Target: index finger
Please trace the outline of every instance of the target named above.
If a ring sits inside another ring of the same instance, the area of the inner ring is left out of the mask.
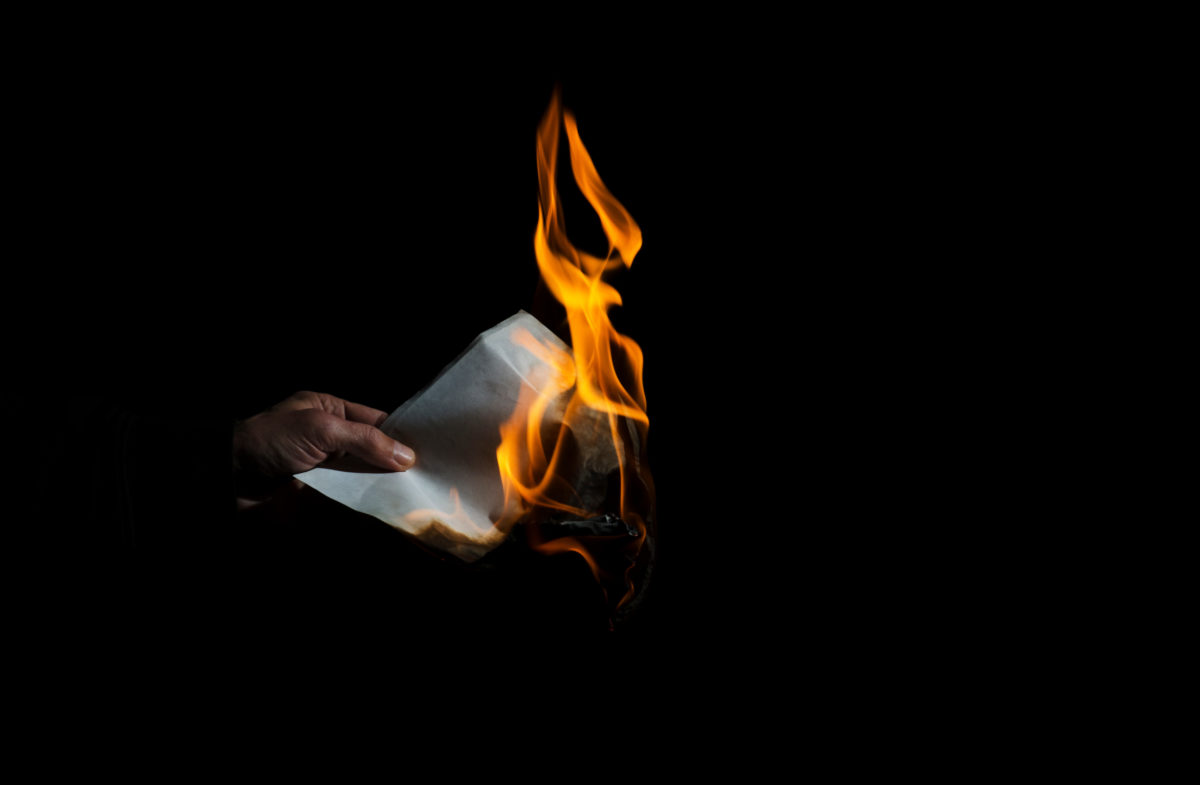
[[[343,399],[345,418],[350,421],[368,424],[378,428],[389,415],[385,412],[365,405],[347,401]]]

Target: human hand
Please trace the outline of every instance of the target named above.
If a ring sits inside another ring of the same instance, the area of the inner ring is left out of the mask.
[[[323,393],[299,392],[267,410],[236,424],[233,436],[233,467],[237,494],[241,500],[269,495],[269,489],[290,476],[319,466],[360,471],[404,471],[414,464],[415,456],[411,448],[390,438],[378,428],[388,416],[385,412]]]

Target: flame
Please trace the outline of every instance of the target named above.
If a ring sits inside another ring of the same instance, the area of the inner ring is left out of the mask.
[[[581,138],[574,115],[563,110],[556,90],[537,133],[537,165],[539,181],[539,215],[533,245],[544,285],[565,309],[573,357],[542,344],[526,333],[521,344],[554,367],[554,379],[539,391],[525,390],[512,418],[501,428],[501,442],[496,452],[510,517],[526,517],[538,510],[555,510],[584,517],[611,510],[591,509],[570,481],[568,463],[592,460],[614,461],[620,481],[618,502],[621,519],[637,530],[630,565],[644,543],[647,529],[644,515],[652,505],[652,483],[643,455],[649,421],[642,378],[645,357],[638,343],[616,331],[609,318],[608,310],[623,303],[619,292],[602,278],[606,272],[631,265],[643,242],[640,227],[604,184]],[[555,179],[560,130],[565,128],[571,168],[576,184],[599,218],[610,248],[603,258],[579,250],[567,238]],[[609,583],[592,550],[591,537],[562,537],[544,542],[532,526],[529,530],[532,547],[544,553],[571,551],[583,557],[602,586]],[[627,571],[616,578],[624,585],[618,608],[635,593]],[[557,433],[546,435],[546,425],[558,421]]]
[[[534,354],[552,370],[550,377],[537,387],[523,386],[513,414],[500,430],[501,442],[497,449],[497,461],[505,493],[505,519],[498,525],[506,530],[512,522],[526,514],[530,505],[560,510],[577,515],[586,514],[582,508],[560,500],[564,495],[569,497],[571,489],[563,485],[560,472],[555,471],[560,453],[557,449],[548,456],[544,444],[542,424],[552,419],[547,410],[575,385],[577,375],[573,358],[556,347],[539,341],[523,328],[513,335],[514,342]]]

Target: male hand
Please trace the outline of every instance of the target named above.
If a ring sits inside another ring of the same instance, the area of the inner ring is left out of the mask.
[[[411,448],[390,438],[377,427],[388,417],[385,412],[322,393],[299,392],[273,407],[235,425],[233,439],[233,468],[239,501],[269,495],[269,489],[290,476],[319,466],[361,471],[404,471],[414,464],[415,456]]]

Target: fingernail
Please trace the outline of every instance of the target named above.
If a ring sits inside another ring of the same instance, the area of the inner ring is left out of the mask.
[[[393,454],[394,460],[402,469],[406,469],[412,466],[415,462],[415,454],[412,449],[402,443],[396,442],[393,449]]]

